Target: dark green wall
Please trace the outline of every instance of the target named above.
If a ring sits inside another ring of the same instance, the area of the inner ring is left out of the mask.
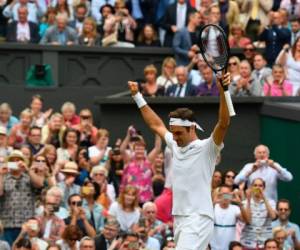
[[[262,116],[261,121],[261,139],[262,143],[268,145],[270,149],[270,158],[278,162],[292,173],[294,178],[291,182],[285,182],[279,181],[279,198],[286,198],[291,201],[293,210],[291,220],[292,221],[300,224],[300,155],[300,122],[288,120],[266,116]]]

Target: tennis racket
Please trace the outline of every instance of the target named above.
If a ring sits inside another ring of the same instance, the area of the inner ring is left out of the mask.
[[[215,73],[215,74],[219,74],[223,71],[227,69],[229,59],[230,55],[230,50],[228,42],[227,37],[224,31],[220,26],[213,24],[208,24],[203,26],[200,32],[200,43],[199,45],[200,51],[204,59],[207,64]],[[230,116],[235,116],[235,113],[231,98],[230,93],[227,86],[222,85],[228,110]]]

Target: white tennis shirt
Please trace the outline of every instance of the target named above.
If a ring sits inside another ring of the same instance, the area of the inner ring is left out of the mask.
[[[172,185],[173,193],[173,207],[172,214],[174,215],[187,216],[193,214],[199,214],[208,216],[213,219],[213,207],[211,195],[211,185],[212,177],[215,167],[216,159],[224,144],[217,146],[214,141],[212,135],[208,138],[203,140],[198,139],[193,141],[185,147],[178,147],[176,141],[173,140],[173,136],[169,131],[165,135],[165,140],[172,152],[172,177],[173,187]]]

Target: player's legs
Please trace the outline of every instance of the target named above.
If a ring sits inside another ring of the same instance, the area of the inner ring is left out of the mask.
[[[211,239],[213,232],[213,220],[207,216],[199,215],[193,215],[189,216],[185,216],[175,217],[175,235],[176,250],[206,250],[207,247]]]

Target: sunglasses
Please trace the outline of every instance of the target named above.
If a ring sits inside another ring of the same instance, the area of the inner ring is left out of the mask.
[[[229,66],[233,66],[232,65],[236,66],[237,64],[237,62],[231,62],[233,63],[228,63]]]
[[[71,202],[71,205],[79,207],[82,206],[82,201],[75,201]]]

